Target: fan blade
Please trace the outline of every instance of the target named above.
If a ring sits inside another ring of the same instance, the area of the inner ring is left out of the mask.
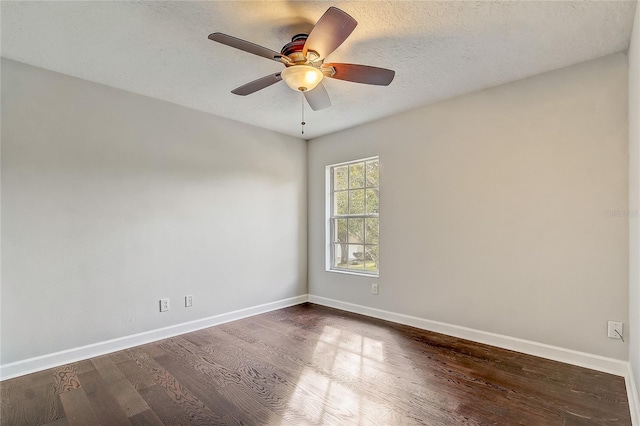
[[[278,82],[282,80],[281,73],[274,73],[276,74],[266,76],[256,80],[239,87],[230,92],[237,95],[245,96],[267,87]]]
[[[327,63],[322,65],[322,67],[333,67],[336,73],[331,78],[354,82],[366,84],[388,86],[393,80],[395,75],[395,71],[387,69],[364,65],[337,63]]]
[[[318,21],[310,33],[304,46],[303,51],[303,55],[307,55],[308,50],[314,51],[319,55],[319,59],[323,59],[341,45],[357,26],[357,21],[345,12],[335,7],[330,7]]]
[[[251,42],[221,33],[217,32],[209,35],[208,37],[210,40],[218,42],[237,49],[273,60],[280,61],[281,53],[258,45]]]
[[[309,91],[304,91],[303,93],[307,101],[313,110],[317,111],[331,106],[330,98],[326,89],[322,83],[319,83],[313,90]]]

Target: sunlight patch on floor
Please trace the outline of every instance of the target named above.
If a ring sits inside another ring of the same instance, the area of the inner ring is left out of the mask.
[[[291,396],[288,405],[291,417],[285,416],[286,421],[299,420],[303,414],[307,421],[322,424],[339,424],[346,419],[357,424],[362,423],[372,423],[389,416],[391,409],[366,397],[351,390],[351,385],[364,388],[375,385],[376,381],[384,369],[384,343],[348,330],[343,330],[330,326],[325,326],[315,346],[311,361],[311,367],[305,367],[302,371],[295,390]]]

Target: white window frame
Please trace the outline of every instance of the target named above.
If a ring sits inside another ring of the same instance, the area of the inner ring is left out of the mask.
[[[379,277],[380,271],[380,223],[378,219],[378,241],[377,245],[378,249],[378,269],[374,271],[361,270],[357,269],[339,268],[334,266],[335,247],[334,236],[334,219],[349,218],[360,218],[364,219],[369,218],[380,218],[380,213],[361,214],[334,215],[334,174],[333,170],[338,167],[360,163],[365,163],[365,171],[364,180],[366,189],[366,161],[378,160],[378,173],[380,170],[380,156],[373,156],[365,158],[333,164],[326,166],[326,200],[325,204],[326,210],[326,267],[326,271],[344,274],[348,274],[372,277]],[[380,175],[378,174],[378,197],[380,197]],[[366,246],[372,244],[365,244],[366,240],[363,244],[366,254]],[[380,210],[379,201],[378,199],[378,210]],[[350,187],[347,191],[351,191]]]

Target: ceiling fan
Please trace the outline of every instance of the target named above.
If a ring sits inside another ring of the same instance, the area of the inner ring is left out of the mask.
[[[345,12],[335,7],[330,7],[317,22],[309,34],[298,34],[278,52],[232,36],[218,32],[210,34],[207,38],[220,43],[285,64],[285,70],[255,80],[232,90],[233,94],[244,96],[255,92],[283,80],[291,89],[302,92],[313,110],[320,110],[331,106],[329,96],[322,82],[325,77],[360,83],[385,86],[391,83],[395,75],[393,70],[364,65],[341,63],[324,63],[324,59],[343,43],[357,25],[357,21]]]

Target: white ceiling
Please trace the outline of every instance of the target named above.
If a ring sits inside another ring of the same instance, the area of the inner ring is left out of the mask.
[[[213,32],[224,32],[278,51],[295,34],[308,31],[329,6],[336,6],[352,16],[360,23],[347,41],[328,57],[327,61],[366,64],[396,70],[395,80],[388,87],[370,86],[330,79],[324,83],[333,103],[330,108],[315,112],[306,106],[306,130],[304,138],[309,139],[437,101],[567,66],[628,49],[636,1],[520,2],[431,2],[359,1],[355,2],[227,1],[116,2],[82,1],[1,2],[1,56],[291,135],[300,137],[301,97],[282,82],[245,97],[230,94],[231,89],[260,77],[280,71],[281,64],[210,41],[206,37]]]

